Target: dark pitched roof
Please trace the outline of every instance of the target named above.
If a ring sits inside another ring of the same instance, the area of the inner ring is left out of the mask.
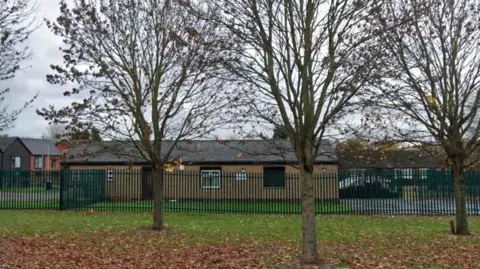
[[[24,138],[20,138],[21,141],[32,155],[61,155],[61,154],[56,147],[54,141],[49,139],[44,139]]]
[[[4,152],[7,147],[17,138],[15,137],[9,137],[5,138],[0,138],[0,151],[3,152]]]
[[[337,152],[339,168],[341,169],[362,168],[439,168],[444,166],[444,163],[441,158],[437,158],[425,152],[417,150],[400,150],[398,151],[368,151],[355,153],[353,152]]]
[[[184,163],[265,163],[296,162],[296,157],[288,141],[282,140],[273,141],[255,140],[230,140],[226,141],[208,140],[193,140],[191,141],[182,141],[178,143],[170,155],[171,159],[182,159]],[[98,144],[87,143],[77,144],[68,152],[65,162],[70,163],[84,162],[93,163],[119,163],[130,162],[132,163],[145,161],[131,143],[127,142],[113,142],[109,141]],[[322,153],[316,159],[317,163],[325,162],[326,163],[336,162],[336,157],[331,146],[326,141],[322,147]],[[162,152],[165,153],[172,145],[173,141],[164,141],[162,144]]]

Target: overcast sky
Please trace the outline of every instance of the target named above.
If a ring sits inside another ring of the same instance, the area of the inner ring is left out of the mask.
[[[46,107],[51,104],[57,106],[66,105],[69,101],[62,94],[67,88],[49,84],[46,80],[46,75],[50,73],[50,64],[58,63],[62,63],[62,55],[58,49],[61,44],[60,39],[53,34],[46,26],[43,22],[43,18],[54,19],[59,15],[59,8],[58,1],[50,0],[37,0],[39,5],[38,9],[37,20],[41,25],[31,36],[28,41],[28,45],[31,49],[33,54],[31,58],[23,63],[25,69],[18,72],[15,78],[9,81],[4,83],[3,87],[9,87],[11,91],[7,98],[11,108],[16,108],[33,96],[38,92],[38,97],[30,108],[23,112],[13,128],[6,132],[11,136],[17,136],[40,137],[46,130],[48,123],[36,114],[35,109]]]
[[[7,135],[40,138],[47,130],[48,126],[48,122],[36,114],[36,109],[44,108],[54,104],[56,108],[67,105],[72,101],[71,97],[68,98],[63,96],[63,92],[70,88],[67,86],[61,86],[49,84],[46,80],[46,74],[52,74],[50,65],[62,63],[62,53],[58,50],[61,45],[61,39],[57,37],[48,29],[43,21],[45,18],[49,20],[55,20],[60,13],[58,1],[52,0],[37,0],[38,5],[37,20],[40,25],[38,29],[33,33],[27,43],[31,49],[32,55],[31,59],[23,62],[24,69],[17,72],[15,78],[9,81],[4,82],[1,88],[9,88],[12,90],[6,98],[9,103],[10,108],[14,109],[19,107],[33,96],[38,93],[38,97],[31,106],[20,115],[18,120],[12,128],[6,131]],[[222,137],[229,137],[232,131],[221,130],[216,133]]]
[[[55,20],[60,14],[58,1],[52,0],[37,0],[38,5],[37,20],[40,26],[30,37],[27,43],[32,50],[32,58],[23,62],[24,69],[17,72],[15,78],[11,80],[3,82],[2,88],[10,88],[11,91],[6,98],[10,108],[14,109],[19,107],[38,93],[38,97],[31,106],[20,115],[18,120],[13,127],[5,132],[10,136],[17,136],[39,138],[47,132],[48,122],[36,114],[36,109],[44,108],[52,105],[59,107],[67,105],[71,103],[72,99],[63,96],[63,91],[71,89],[67,86],[52,85],[46,81],[46,74],[53,74],[49,65],[62,63],[62,53],[58,50],[61,45],[61,39],[53,34],[44,23],[44,19]],[[216,134],[227,137],[231,135],[231,131],[221,130]]]

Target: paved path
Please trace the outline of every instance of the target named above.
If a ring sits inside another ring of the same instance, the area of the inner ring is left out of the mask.
[[[431,199],[426,200],[410,199],[395,199],[341,199],[353,208],[356,212],[361,213],[383,214],[402,215],[438,215],[455,214],[455,203],[453,199],[449,200]],[[467,201],[467,209],[469,214],[480,215],[480,200],[475,200]]]
[[[0,191],[0,202],[3,201],[41,201],[54,200],[58,200],[59,198],[59,191],[55,192],[33,193],[24,193],[6,192]]]

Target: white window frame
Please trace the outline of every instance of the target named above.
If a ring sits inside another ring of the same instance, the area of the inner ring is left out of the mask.
[[[242,168],[241,171],[236,173],[236,180],[239,181],[243,181],[247,180],[247,173],[245,168]]]
[[[413,169],[411,168],[396,168],[395,170],[394,168],[395,178],[396,179],[400,178],[403,179],[412,179],[413,173]],[[398,176],[398,174],[401,174],[401,177]]]
[[[56,169],[57,168],[56,164],[56,160],[54,159],[50,159],[50,169]]]
[[[357,168],[359,169],[350,169],[351,173],[350,177],[353,178],[364,178],[365,172],[366,174],[367,169],[361,168]]]
[[[43,169],[44,160],[43,156],[34,156],[34,168],[37,169]]]
[[[74,170],[70,173],[73,173],[71,174],[72,178],[72,182],[76,183],[77,182],[79,181],[79,172],[78,170]]]
[[[114,180],[114,174],[113,170],[107,170],[107,181],[109,182],[113,182]]]
[[[428,175],[428,173],[430,169],[426,168],[420,168],[419,170],[420,178],[423,179],[427,179]]]
[[[221,171],[219,170],[201,170],[200,185],[201,188],[204,189],[219,189],[221,186]],[[210,178],[210,177],[215,174],[218,176],[218,186],[211,185],[207,186],[204,186],[203,181],[204,183],[204,177],[206,180],[207,176],[210,183],[212,182]]]
[[[21,168],[22,164],[22,158],[18,156],[12,156],[12,169]]]

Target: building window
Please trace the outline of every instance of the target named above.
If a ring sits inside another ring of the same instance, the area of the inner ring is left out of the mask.
[[[427,179],[428,175],[428,173],[430,169],[426,168],[421,168],[420,170],[419,168],[420,178],[423,179]]]
[[[113,174],[113,170],[108,170],[107,173],[107,181],[109,182],[113,182],[114,179]]]
[[[201,170],[201,188],[220,188],[221,186],[221,170],[211,169],[208,170],[204,169],[206,170]]]
[[[36,169],[43,168],[43,157],[41,156],[35,156],[34,163],[34,168]]]
[[[51,169],[56,169],[56,160],[51,160]]]
[[[395,179],[412,179],[412,174],[413,170],[410,168],[405,168],[407,169],[395,169]]]
[[[264,167],[264,175],[263,173],[264,179],[264,187],[267,188],[284,188],[285,186],[285,168],[283,167]]]
[[[355,178],[364,178],[365,174],[368,171],[365,169],[351,169],[349,170],[350,176],[350,177]]]
[[[242,168],[241,171],[236,173],[236,180],[247,180],[247,174],[246,169]]]
[[[79,171],[75,170],[74,171],[73,170],[71,174],[72,178],[72,182],[74,183],[78,181],[79,181]]]
[[[11,167],[14,168],[21,168],[21,157],[14,157],[16,156],[12,157],[12,162]]]

